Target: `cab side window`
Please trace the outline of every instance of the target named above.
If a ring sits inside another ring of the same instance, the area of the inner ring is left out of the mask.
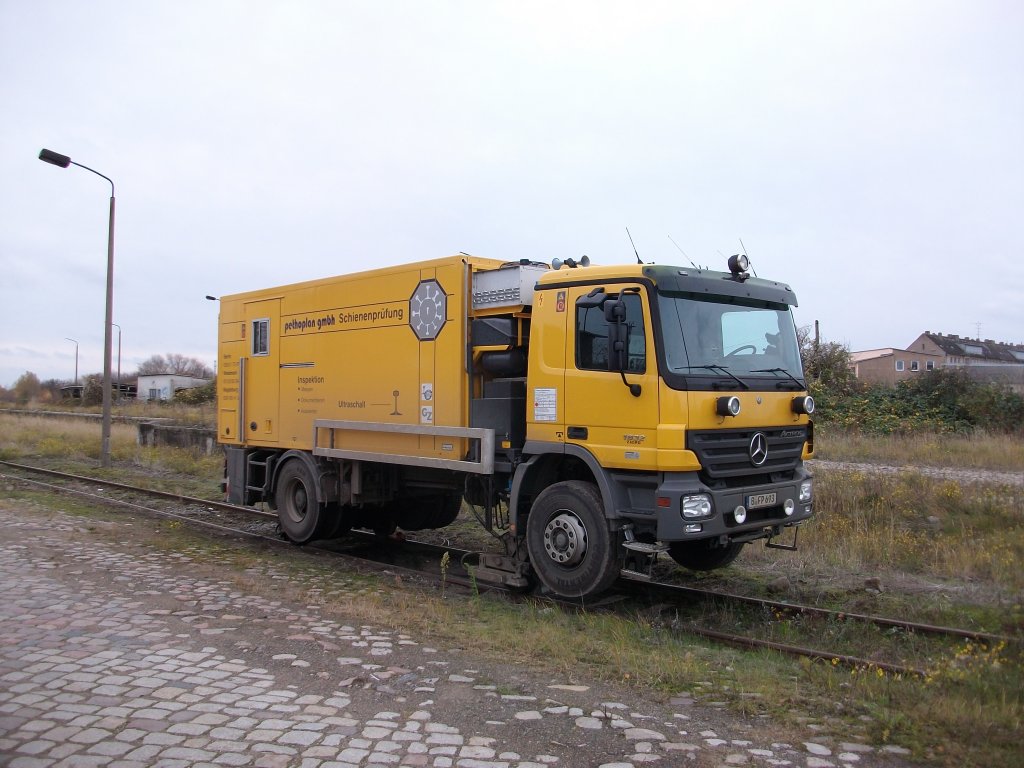
[[[609,371],[609,359],[608,324],[602,307],[576,307],[576,368],[583,370]],[[626,324],[629,329],[628,354],[627,370],[637,373],[646,371],[646,342],[642,300],[637,293],[626,293],[621,296],[626,308]]]

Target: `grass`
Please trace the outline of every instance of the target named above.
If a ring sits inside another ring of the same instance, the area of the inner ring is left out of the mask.
[[[655,610],[638,610],[632,621],[596,613],[567,614],[533,602],[512,604],[483,595],[467,598],[419,590],[392,577],[353,573],[297,548],[282,550],[270,558],[251,547],[219,543],[184,526],[159,523],[146,530],[163,547],[200,551],[194,561],[224,563],[239,586],[322,605],[328,615],[385,626],[470,650],[504,663],[528,665],[570,682],[596,679],[634,686],[664,697],[686,694],[704,703],[721,702],[780,741],[810,739],[809,722],[840,739],[900,744],[931,764],[1006,766],[1018,764],[1024,707],[1024,673],[1019,648],[916,644],[929,673],[925,679],[903,679],[826,663],[797,662],[771,653],[738,651],[677,634],[672,619]],[[799,551],[790,554],[748,545],[734,567],[700,577],[675,570],[679,578],[735,591],[779,593],[785,598],[1022,636],[1024,632],[1024,490],[1019,486],[952,482],[912,473],[882,474],[819,468],[815,488],[816,519],[801,529]],[[819,456],[828,459],[967,466],[1010,471],[1021,468],[1021,447],[998,438],[883,438],[874,446],[863,440],[819,434]],[[73,471],[98,471],[99,424],[0,415],[0,457],[71,465]],[[112,447],[117,474],[134,482],[143,477],[156,486],[191,486],[215,497],[221,461],[178,450],[142,450],[135,444],[134,429],[115,425]],[[786,642],[817,634],[823,645],[838,636],[862,647],[866,655],[891,639],[876,630],[858,630],[846,624],[819,626],[783,614],[754,617],[767,635]],[[444,535],[488,538],[466,513]],[[76,515],[114,515],[84,509],[74,501]],[[868,578],[879,580],[882,592],[864,590]],[[790,586],[771,586],[783,574]],[[72,503],[63,498],[53,506],[63,509]]]
[[[92,420],[15,415],[0,411],[0,459],[14,461],[31,459],[40,464],[76,474],[90,474],[103,479],[113,479],[204,498],[222,498],[219,487],[224,459],[220,455],[205,456],[198,452],[164,447],[142,447],[137,444],[136,426],[120,423],[111,424],[111,468],[105,470],[98,465],[101,459],[100,423]]]
[[[912,472],[893,474],[818,469],[815,486],[815,520],[801,529],[801,549],[785,558],[800,571],[814,574],[833,573],[881,576],[883,581],[896,574],[924,580],[956,581],[988,587],[992,599],[1007,599],[1024,594],[1024,576],[1018,564],[1024,559],[1024,486],[989,484],[960,484],[954,481],[926,477]],[[764,558],[778,559],[778,555],[765,553]],[[761,548],[747,548],[755,553]]]
[[[144,419],[170,419],[177,423],[192,426],[202,426],[215,428],[216,420],[216,408],[214,403],[206,403],[199,405],[186,405],[173,402],[128,401],[112,407],[112,417],[135,420]],[[47,413],[54,412],[63,413],[100,415],[103,409],[100,405],[84,406],[79,403],[67,402],[60,404],[49,404],[41,407],[31,403],[26,409]],[[18,410],[10,404],[1,404],[0,415],[5,410]]]

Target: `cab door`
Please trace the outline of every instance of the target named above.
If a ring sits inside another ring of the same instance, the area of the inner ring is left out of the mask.
[[[659,420],[659,388],[649,308],[645,289],[641,285],[617,284],[605,287],[603,296],[595,291],[595,285],[569,289],[569,305],[572,309],[566,336],[565,408],[566,418],[566,442],[578,444],[590,450],[603,467],[652,470],[657,468],[657,428]],[[625,311],[617,322],[621,326],[618,331],[613,327],[616,323],[606,318],[605,302],[621,300]],[[614,370],[616,335],[623,341],[625,354],[625,370]]]
[[[250,302],[245,305],[245,341],[248,355],[243,365],[244,409],[242,421],[245,432],[245,442],[251,445],[275,444],[278,440],[280,401],[280,298]]]

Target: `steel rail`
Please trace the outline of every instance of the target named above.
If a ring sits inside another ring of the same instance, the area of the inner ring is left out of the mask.
[[[876,670],[892,675],[927,677],[928,672],[919,668],[870,660],[844,654],[836,654],[816,649],[741,636],[689,625],[681,630],[730,644],[750,648],[772,650],[790,655],[826,661],[830,663],[841,664],[855,669]]]
[[[659,582],[648,582],[645,586],[675,595],[684,594],[709,599],[722,598],[750,604],[843,619],[848,618],[942,635],[964,637],[987,642],[1016,642],[1013,638],[971,631],[827,609]],[[688,624],[679,631],[742,647],[767,650],[839,664],[856,669],[871,669],[894,675],[926,676],[926,672],[917,668],[727,633]],[[275,514],[248,507],[78,475],[0,460],[0,465],[66,480],[111,488],[177,502],[198,505],[246,515],[277,519]],[[5,476],[63,492],[67,492],[109,504],[113,504],[186,522],[194,523],[226,533],[246,536],[290,547],[294,546],[282,538],[217,524],[194,516],[177,514],[78,489],[54,485],[22,477]],[[489,584],[481,585],[473,578],[445,574],[439,577],[422,569],[411,568],[369,557],[363,557],[314,545],[309,548],[339,556],[351,561],[376,563],[407,574],[473,590],[515,594],[515,591]],[[406,543],[425,549],[457,555],[460,562],[477,553],[407,538]],[[567,609],[580,610],[580,604],[572,601],[549,599]],[[601,610],[600,606],[592,605],[588,608]]]
[[[0,465],[68,480],[100,485],[129,492],[144,493],[151,496],[184,503],[204,505],[217,509],[267,517],[277,519],[276,514],[253,508],[171,492],[163,491],[120,483],[113,481],[78,475],[8,461],[0,459]]]
[[[0,474],[1,477],[27,483],[60,493],[66,493],[96,501],[108,505],[113,505],[178,521],[200,525],[226,534],[243,536],[264,541],[293,550],[295,545],[283,538],[219,524],[193,516],[174,513],[72,487],[58,485],[24,477]],[[371,562],[408,575],[462,587],[468,590],[475,589],[479,592],[501,591],[501,587],[487,584],[481,589],[471,578],[447,574],[440,578],[423,569],[412,568],[315,545],[302,548],[332,555],[357,564]],[[87,480],[95,484],[108,486],[145,495],[151,494],[157,497],[170,500],[189,499],[195,501],[203,500],[136,487],[21,465],[16,468],[57,476],[61,479]],[[221,504],[221,508],[276,518],[276,515],[235,505]],[[0,461],[1,465],[16,466],[8,462]],[[366,533],[367,539],[375,534]],[[460,550],[445,550],[456,552]]]
[[[704,589],[662,582],[647,582],[645,586],[671,595],[676,594],[692,595],[708,600],[717,599],[815,616],[822,618],[840,620],[853,620],[885,627],[932,635],[958,637],[974,641],[992,644],[1005,643],[1020,643],[1018,639],[1008,636],[965,629],[917,622],[849,611],[843,611],[731,593]]]

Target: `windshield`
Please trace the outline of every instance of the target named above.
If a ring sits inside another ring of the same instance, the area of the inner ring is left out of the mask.
[[[803,375],[794,323],[788,305],[765,301],[684,293],[659,293],[658,298],[667,374],[673,375],[741,378],[751,376],[802,379]]]

